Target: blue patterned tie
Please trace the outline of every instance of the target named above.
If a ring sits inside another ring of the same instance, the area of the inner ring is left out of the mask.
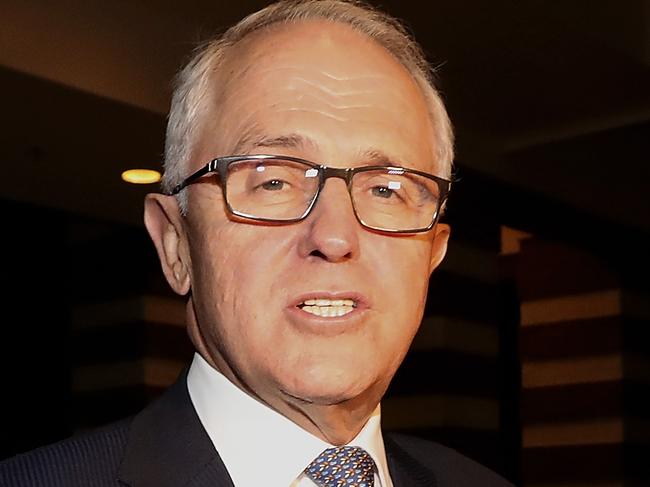
[[[361,447],[343,446],[328,449],[319,455],[304,471],[318,486],[325,487],[374,487],[374,462],[368,453]]]

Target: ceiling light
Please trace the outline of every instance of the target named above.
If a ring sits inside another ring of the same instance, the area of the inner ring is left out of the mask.
[[[160,172],[154,170],[146,169],[131,169],[125,171],[121,174],[122,180],[129,183],[136,184],[150,184],[159,182],[161,178]]]

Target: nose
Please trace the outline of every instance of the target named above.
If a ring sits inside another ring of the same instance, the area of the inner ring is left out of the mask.
[[[350,196],[344,180],[332,178],[327,180],[311,213],[305,221],[305,232],[299,246],[301,256],[318,258],[330,262],[340,262],[354,259],[359,253],[359,232],[362,228],[355,217]]]

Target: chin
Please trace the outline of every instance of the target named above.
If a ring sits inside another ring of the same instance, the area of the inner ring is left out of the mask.
[[[376,382],[369,377],[350,376],[350,369],[342,372],[338,370],[327,371],[319,370],[318,373],[305,374],[297,377],[283,388],[283,392],[294,398],[307,403],[322,405],[335,405],[358,398],[369,391]]]
[[[359,397],[359,395],[335,391],[297,391],[293,393],[288,391],[284,392],[293,399],[303,403],[324,406],[333,406],[345,403]]]

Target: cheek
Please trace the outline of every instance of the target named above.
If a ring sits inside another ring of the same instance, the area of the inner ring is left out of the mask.
[[[225,342],[232,342],[232,346],[250,348],[258,340],[263,343],[273,331],[268,327],[269,311],[276,308],[282,297],[280,285],[284,281],[280,275],[281,270],[278,266],[286,259],[287,251],[282,240],[275,241],[269,229],[240,223],[226,222],[208,233],[211,239],[203,239],[203,245],[194,249],[193,263],[197,296],[204,309],[202,322],[213,329]]]
[[[385,291],[393,295],[405,306],[412,308],[420,302],[414,298],[424,296],[428,287],[429,269],[431,254],[431,243],[425,240],[411,240],[407,238],[397,238],[393,239],[384,237],[383,247],[379,244],[372,246],[376,251],[373,261],[383,263],[380,268],[382,275],[382,282],[386,282]]]
[[[378,251],[374,258],[376,262],[387,262],[389,263],[379,268],[381,274],[376,276],[377,282],[386,283],[381,288],[380,300],[383,304],[380,313],[392,318],[383,320],[384,333],[396,346],[403,347],[405,343],[409,343],[419,326],[424,308],[428,288],[431,247],[430,242],[405,239],[386,240],[383,244],[391,248],[382,248],[379,243],[373,247]],[[393,257],[388,260],[387,256]]]

